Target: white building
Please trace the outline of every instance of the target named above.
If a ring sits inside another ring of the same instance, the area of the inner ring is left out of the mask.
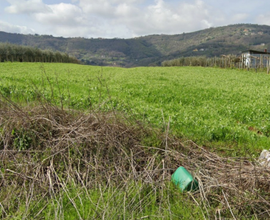
[[[270,53],[267,52],[267,50],[263,51],[249,50],[242,52],[242,60],[247,68],[261,68],[269,66],[270,54]]]

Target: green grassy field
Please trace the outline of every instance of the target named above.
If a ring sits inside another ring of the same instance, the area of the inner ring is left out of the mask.
[[[269,172],[255,162],[260,152],[269,146],[270,126],[269,120],[270,76],[266,74],[230,69],[191,67],[142,67],[127,69],[120,68],[87,66],[71,64],[11,63],[0,63],[0,185],[4,190],[0,190],[0,216],[4,219],[201,219],[220,219],[224,218],[245,219],[266,219],[269,215]],[[200,189],[195,192],[182,193],[171,182],[171,174],[180,166],[184,166],[195,175],[199,182]]]
[[[199,144],[208,146],[234,156],[249,154],[257,154],[263,149],[270,145],[270,125],[269,121],[270,117],[269,101],[270,95],[270,76],[265,74],[238,70],[226,69],[191,67],[173,68],[152,67],[145,67],[128,69],[118,68],[84,66],[69,64],[9,63],[1,63],[0,68],[0,90],[3,94],[21,102],[31,102],[38,98],[37,91],[53,102],[66,108],[87,109],[97,106],[104,110],[115,109],[133,114],[138,119],[146,121],[160,128],[165,128],[170,122],[170,131],[177,136],[187,139],[191,139]]]

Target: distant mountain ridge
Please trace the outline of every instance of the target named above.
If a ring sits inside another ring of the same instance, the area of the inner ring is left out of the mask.
[[[79,38],[72,38],[54,37],[50,35],[33,35],[13,34],[0,31],[0,42],[7,42],[15,44],[36,47],[40,49],[46,49],[63,52],[75,57],[85,63],[95,65],[105,65],[129,67],[138,66],[160,65],[162,61],[173,59],[185,56],[205,56],[209,57],[218,56],[225,54],[240,54],[241,51],[249,49],[262,50],[270,48],[270,26],[265,25],[247,24],[238,24],[220,27],[210,28],[190,33],[185,33],[174,35],[151,35],[128,39],[105,39],[99,38],[95,39]]]

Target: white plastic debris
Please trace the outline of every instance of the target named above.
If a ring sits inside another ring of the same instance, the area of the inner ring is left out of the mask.
[[[259,157],[258,161],[261,165],[266,167],[270,167],[270,151],[264,149],[261,153]]]

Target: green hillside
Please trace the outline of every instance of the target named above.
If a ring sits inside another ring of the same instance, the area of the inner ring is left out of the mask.
[[[55,37],[47,35],[25,35],[0,32],[0,42],[6,42],[35,47],[43,49],[57,50],[66,53],[79,59],[87,64],[98,65],[105,65],[129,67],[134,66],[140,66],[159,65],[165,60],[178,58],[182,56],[200,56],[204,55],[210,57],[215,56],[219,56],[223,54],[238,54],[242,51],[248,49],[261,49],[270,48],[270,27],[265,25],[241,24],[207,29],[190,33],[183,33],[176,35],[155,35],[145,36],[129,39],[101,39],[71,38]]]

